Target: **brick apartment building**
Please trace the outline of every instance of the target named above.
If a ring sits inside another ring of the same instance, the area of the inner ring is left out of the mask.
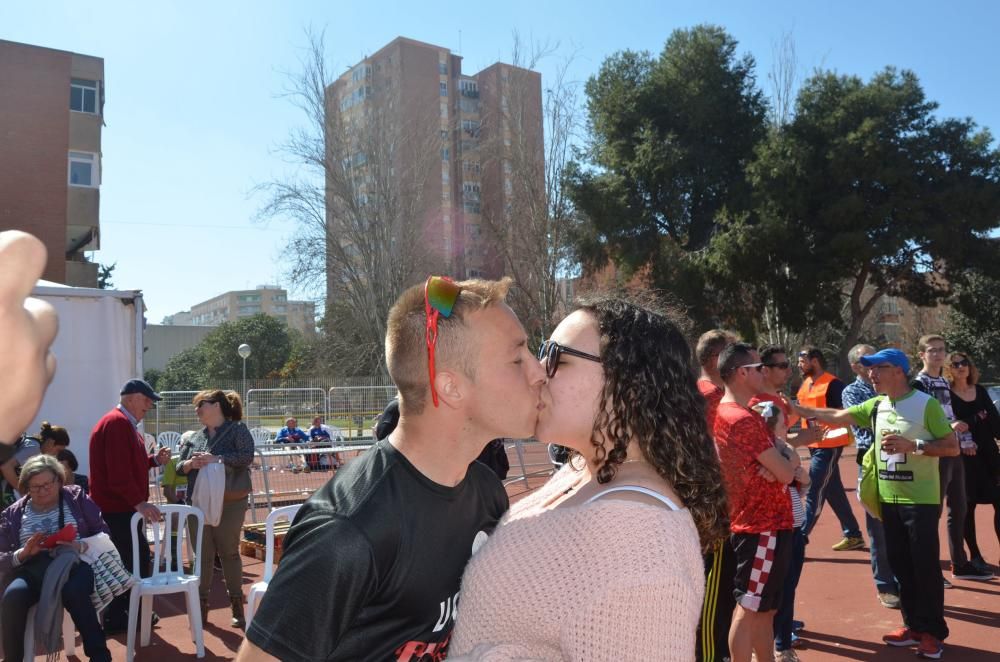
[[[447,49],[400,36],[344,73],[327,90],[328,124],[352,127],[359,133],[377,117],[407,143],[394,154],[393,173],[419,174],[420,180],[403,184],[421,188],[419,209],[408,218],[421,226],[413,245],[406,248],[427,253],[430,263],[459,278],[470,277],[497,278],[505,273],[504,261],[497,250],[524,195],[541,196],[540,204],[544,206],[544,163],[541,79],[540,73],[498,62],[473,75],[462,72],[462,57]],[[360,171],[375,166],[362,147],[344,159]],[[335,292],[335,275],[328,274],[328,292]],[[327,209],[328,219],[336,206],[328,196]],[[335,235],[330,241],[345,241]]]
[[[104,62],[101,58],[30,45],[0,40],[0,210],[0,229],[20,229],[37,236],[48,248],[48,261],[43,279],[75,286],[97,287],[98,265],[85,259],[84,252],[100,248],[99,208],[101,173],[101,139],[104,99]]]

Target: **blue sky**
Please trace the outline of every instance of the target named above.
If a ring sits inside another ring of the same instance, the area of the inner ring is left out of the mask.
[[[290,170],[274,149],[301,120],[295,108],[278,96],[285,82],[283,72],[295,69],[308,26],[326,29],[330,62],[338,72],[400,35],[451,48],[464,56],[463,70],[473,72],[509,55],[515,29],[526,39],[557,41],[564,53],[577,52],[572,76],[581,82],[596,71],[605,56],[622,49],[659,51],[672,30],[707,22],[724,26],[757,61],[759,82],[765,87],[774,43],[785,31],[793,35],[803,76],[818,66],[867,78],[888,64],[914,70],[943,116],[967,116],[1000,133],[1000,79],[994,31],[1000,23],[1000,4],[962,0],[946,3],[921,1],[763,2],[594,1],[426,2],[259,1],[161,2],[38,2],[0,2],[0,38],[104,57],[107,89],[101,208],[102,249],[92,257],[103,264],[116,263],[115,287],[145,290],[150,323],[227,290],[281,281],[284,268],[298,261],[281,250],[293,226],[275,221],[263,225],[252,220],[262,200],[250,196],[250,188]],[[317,293],[293,291],[294,296],[310,298]],[[554,60],[540,67],[544,77]]]

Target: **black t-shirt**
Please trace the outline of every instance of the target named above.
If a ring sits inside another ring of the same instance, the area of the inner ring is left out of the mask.
[[[380,441],[364,454],[350,463],[309,499],[299,511],[284,542],[282,559],[246,634],[250,642],[281,660],[311,661],[342,660],[393,660],[413,662],[443,659],[454,622],[461,576],[479,532],[491,533],[510,503],[500,482],[488,467],[472,462],[463,481],[451,489],[429,480],[387,441]]]

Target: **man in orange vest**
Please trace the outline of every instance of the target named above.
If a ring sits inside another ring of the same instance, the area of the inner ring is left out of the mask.
[[[810,454],[810,485],[807,492],[803,531],[807,537],[821,514],[824,501],[828,501],[840,521],[844,538],[831,547],[836,551],[845,551],[863,548],[865,544],[860,529],[844,490],[838,464],[845,446],[851,443],[853,438],[849,427],[836,427],[804,419],[803,426],[819,425],[823,430],[823,437],[817,442],[809,444]],[[798,353],[798,367],[803,376],[803,382],[797,396],[799,405],[811,408],[843,408],[842,395],[845,385],[833,375],[825,371],[826,363],[822,351],[815,347],[807,346]]]

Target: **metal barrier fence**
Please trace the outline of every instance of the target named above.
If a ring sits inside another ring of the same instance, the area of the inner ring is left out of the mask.
[[[273,439],[256,444],[251,473],[252,490],[249,499],[248,520],[254,523],[263,522],[272,508],[304,502],[334,475],[334,467],[347,463],[372,446],[371,438],[352,438],[345,441],[324,442],[290,445],[273,443]],[[504,444],[512,469],[503,483],[511,494],[517,494],[510,489],[520,482],[524,492],[539,487],[553,471],[545,445],[533,440],[509,440]],[[150,492],[156,502],[165,503],[159,486],[154,484]]]
[[[347,438],[370,437],[374,418],[379,415],[396,395],[396,388],[392,386],[366,386],[364,387],[333,387],[328,390],[328,410],[327,423],[339,427]]]
[[[250,497],[250,520],[255,523],[264,520],[273,507],[302,503],[333,476],[334,467],[346,463],[371,446],[371,439],[359,443],[310,443],[293,446],[281,444],[264,444],[256,446],[254,463],[251,468],[252,490]]]
[[[328,417],[328,405],[325,391],[321,388],[272,388],[268,389],[251,389],[247,392],[244,404],[244,417],[249,427],[261,427],[274,430],[284,427],[286,418],[296,418],[300,428],[308,428],[316,416]]]
[[[154,414],[147,416],[143,423],[144,431],[158,438],[161,432],[175,432],[179,433],[200,428],[196,413],[192,404],[192,400],[199,391],[164,391],[159,394],[162,400],[157,403]]]
[[[526,489],[532,489],[538,485],[531,485],[529,481],[534,477],[546,477],[551,475],[554,470],[546,449],[547,445],[534,440],[507,440],[504,445],[509,460],[516,460],[510,462],[511,470],[520,469],[520,473],[515,475],[508,473],[508,477],[502,483],[507,487],[521,481]]]

